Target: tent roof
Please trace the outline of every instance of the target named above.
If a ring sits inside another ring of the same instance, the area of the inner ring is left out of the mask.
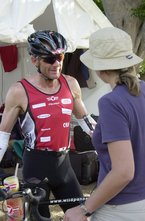
[[[56,27],[57,31],[61,33],[67,40],[69,45],[69,51],[73,51],[77,48],[89,48],[89,37],[91,33],[100,28],[113,25],[110,22],[106,17],[100,10],[92,0],[69,0],[69,5],[67,0],[7,0],[1,2],[0,13],[0,44],[13,44],[26,42],[28,35],[35,31],[34,29],[33,22],[37,23],[37,18],[45,16],[45,20],[47,21],[49,30],[49,20],[54,19],[56,23]],[[48,13],[47,15],[47,9],[49,9],[50,5],[53,7],[54,17]],[[39,29],[43,30],[41,25]]]

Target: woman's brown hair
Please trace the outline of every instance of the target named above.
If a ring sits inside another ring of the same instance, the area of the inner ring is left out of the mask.
[[[116,83],[118,85],[125,84],[127,87],[129,91],[132,95],[137,96],[141,93],[140,92],[139,80],[136,74],[135,68],[133,67],[129,67],[131,68],[128,68],[116,70],[119,74],[119,77]]]

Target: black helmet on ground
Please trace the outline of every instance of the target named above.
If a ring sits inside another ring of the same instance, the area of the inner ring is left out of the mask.
[[[30,55],[32,55],[40,57],[45,57],[50,56],[54,54],[53,52],[58,50],[58,53],[65,53],[67,49],[67,43],[65,39],[62,35],[57,32],[48,30],[44,30],[46,31],[38,31],[34,33],[31,34],[28,38],[28,51]],[[49,47],[46,46],[49,45]]]

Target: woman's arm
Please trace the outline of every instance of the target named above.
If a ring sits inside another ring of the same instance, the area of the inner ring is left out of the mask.
[[[108,148],[111,161],[111,169],[110,171],[104,179],[96,189],[86,201],[85,204],[87,211],[91,213],[106,203],[120,192],[134,177],[134,160],[133,156],[132,147],[130,140],[125,140],[123,141],[119,141],[113,142],[108,144]],[[83,221],[88,220],[83,216],[82,215],[82,211],[80,207],[79,206],[69,210],[66,212],[64,221]]]

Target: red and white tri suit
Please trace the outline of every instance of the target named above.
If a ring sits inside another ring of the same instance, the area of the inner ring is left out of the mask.
[[[25,89],[27,96],[28,100],[28,104],[27,109],[25,115],[20,117],[20,122],[23,134],[25,138],[25,147],[32,149],[45,149],[55,151],[59,151],[67,149],[69,144],[69,139],[70,123],[73,106],[73,97],[67,82],[62,74],[59,79],[60,83],[60,87],[59,91],[54,94],[47,94],[40,91],[25,79],[23,79],[20,81]]]
[[[24,134],[25,146],[23,154],[23,177],[25,181],[35,177],[36,178],[43,181],[46,177],[48,181],[45,187],[47,193],[44,201],[48,201],[50,196],[50,192],[51,190],[56,199],[69,198],[84,197],[80,186],[71,164],[68,151],[62,151],[68,148],[69,144],[70,121],[73,108],[73,97],[68,84],[66,80],[62,74],[59,79],[60,83],[60,89],[54,94],[47,94],[40,91],[31,84],[27,80],[23,79],[20,81],[24,88],[26,92],[28,100],[28,105],[26,111],[19,119],[23,134]],[[50,214],[48,205],[42,204],[38,208],[41,215],[45,217],[50,217]],[[79,202],[72,204],[60,205],[64,212],[68,209],[79,204]]]

